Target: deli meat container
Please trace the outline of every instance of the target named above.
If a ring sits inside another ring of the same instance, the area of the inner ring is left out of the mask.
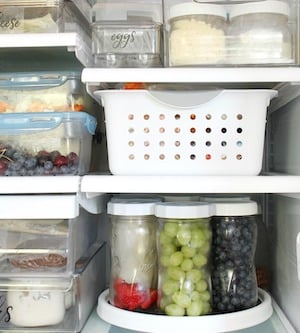
[[[28,276],[32,277],[43,276],[71,276],[74,271],[77,260],[86,252],[89,247],[101,237],[100,229],[102,222],[103,199],[100,195],[90,199],[80,198],[74,194],[64,194],[54,195],[16,195],[0,196],[0,204],[3,208],[0,214],[0,277],[11,277]]]
[[[0,113],[36,112],[51,112],[84,111],[88,111],[91,102],[84,86],[80,79],[80,72],[64,71],[66,72],[44,71],[46,72],[4,73],[0,73]]]
[[[95,133],[96,125],[96,119],[92,116],[84,112],[39,112],[35,113],[12,113],[2,114],[0,118],[0,176],[66,175],[81,175],[85,174],[89,171],[90,165],[92,142],[92,138]]]
[[[87,32],[89,31],[89,23],[85,16],[72,1],[56,0],[25,1],[23,0],[2,0],[0,3],[0,10],[1,14],[0,19],[0,33],[47,33],[70,32],[77,32],[80,30]],[[81,1],[85,4],[87,2]]]
[[[97,297],[105,286],[105,258],[106,244],[102,242],[93,244],[76,263],[75,267],[75,271],[71,277],[63,279],[59,277],[31,278],[29,279],[21,276],[14,278],[0,278],[1,312],[1,317],[0,326],[1,332],[49,332],[80,332],[94,306],[97,301]]]

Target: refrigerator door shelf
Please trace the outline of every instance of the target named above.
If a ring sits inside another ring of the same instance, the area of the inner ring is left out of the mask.
[[[156,315],[140,313],[123,310],[113,306],[108,303],[108,289],[99,296],[98,301],[97,313],[100,318],[113,325],[127,329],[150,333],[161,333],[171,331],[174,333],[181,333],[187,331],[190,333],[198,333],[200,329],[206,333],[217,333],[228,332],[243,329],[257,325],[267,320],[272,316],[273,310],[271,298],[267,292],[259,288],[259,298],[261,303],[253,308],[233,313],[213,315],[208,315],[196,317],[177,317],[160,315]]]

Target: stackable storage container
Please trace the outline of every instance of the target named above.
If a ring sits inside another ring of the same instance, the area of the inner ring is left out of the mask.
[[[57,0],[38,0],[34,1],[14,0],[0,0],[0,10],[1,14],[0,21],[0,33],[46,33],[69,32],[78,32],[79,29],[89,30],[88,21],[78,8],[71,1]]]
[[[158,67],[162,66],[162,53],[163,49],[162,36],[162,25],[163,21],[161,0],[154,0],[142,1],[138,0],[116,1],[111,1],[103,0],[96,3],[93,7],[92,46],[92,51],[94,58],[95,67]]]
[[[42,276],[70,276],[74,271],[76,262],[101,235],[102,221],[101,214],[103,210],[103,198],[99,196],[89,199],[80,198],[74,194],[44,195],[37,194],[35,195],[6,195],[0,197],[1,212],[0,217],[0,276],[10,277],[27,276],[33,277]]]
[[[45,72],[5,73],[0,73],[0,113],[35,112],[45,112],[58,111],[62,112],[73,111],[88,111],[88,98],[84,84],[80,81],[80,72],[72,72],[68,71],[62,72],[47,71]]]
[[[275,97],[277,92],[273,90],[254,89],[250,90],[188,90],[184,91],[148,90],[110,90],[98,90],[94,94],[104,107],[107,138],[109,168],[112,173],[118,175],[259,175],[262,165],[262,161],[265,131],[266,112],[271,98]]]
[[[46,175],[83,175],[89,171],[91,155],[92,140],[96,127],[96,119],[84,112],[39,112],[35,113],[2,114],[0,118],[0,176],[23,176]]]
[[[63,332],[72,333],[80,332],[97,301],[97,297],[105,286],[105,243],[98,243],[90,247],[76,263],[74,273],[69,278],[53,277],[46,277],[42,279],[34,277],[29,279],[21,275],[14,278],[0,278],[1,312],[0,328],[2,332],[48,332]]]

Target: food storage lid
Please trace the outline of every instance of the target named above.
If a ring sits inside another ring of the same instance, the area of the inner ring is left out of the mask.
[[[193,194],[188,195],[176,194],[165,194],[167,195],[162,195],[162,197],[163,201],[168,202],[177,202],[194,201],[199,201],[199,195]]]
[[[208,203],[192,202],[165,202],[156,204],[155,209],[155,216],[162,218],[190,219],[205,218],[210,217],[214,215],[214,205]]]
[[[220,202],[214,202],[215,208],[215,216],[241,216],[254,215],[258,214],[258,206],[256,202],[251,200],[247,201],[242,201]]]
[[[281,1],[271,0],[270,1],[266,0],[266,1],[253,2],[237,4],[233,5],[229,14],[229,16],[231,19],[235,17],[248,14],[261,13],[268,13],[281,14],[286,16],[290,16],[290,12],[289,5],[285,2]]]
[[[64,122],[69,121],[79,121],[83,123],[87,130],[91,135],[94,135],[97,123],[96,118],[84,112],[38,112],[34,113],[28,112],[30,113],[12,113],[2,114],[0,118],[0,125],[1,135],[18,135],[22,133],[30,133],[43,131],[53,129],[57,127]]]
[[[227,195],[221,196],[217,195],[219,196],[200,196],[199,199],[200,201],[209,202],[223,202],[240,201],[248,201],[250,200],[250,196],[234,195]]]
[[[158,1],[151,1],[129,1],[125,2],[119,1],[102,2],[102,3],[97,2],[93,7],[93,22],[104,21],[137,21],[135,22],[144,21],[151,21],[159,23],[162,23],[162,8],[161,3],[158,3]]]
[[[190,2],[188,3],[181,3],[170,7],[169,14],[169,18],[172,19],[172,18],[184,16],[189,15],[210,15],[223,17],[225,20],[227,16],[227,14],[226,10],[224,6],[225,5],[201,3]]]
[[[107,205],[107,213],[112,215],[127,216],[137,216],[150,215],[154,215],[155,208],[155,204],[161,200],[159,199],[132,199],[134,198],[123,199],[119,198],[119,199],[115,198],[113,201],[109,201]]]
[[[31,7],[44,6],[42,7],[49,6],[57,6],[63,4],[64,1],[62,0],[41,0],[37,1],[21,0],[2,0],[0,3],[1,6],[20,6]]]

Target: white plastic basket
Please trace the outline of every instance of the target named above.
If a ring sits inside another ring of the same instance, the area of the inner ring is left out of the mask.
[[[164,91],[152,90],[99,90],[94,93],[96,98],[101,100],[105,111],[109,167],[112,174],[119,175],[256,175],[260,173],[262,166],[262,162],[267,108],[271,99],[277,95],[276,90],[262,89],[241,90]]]

